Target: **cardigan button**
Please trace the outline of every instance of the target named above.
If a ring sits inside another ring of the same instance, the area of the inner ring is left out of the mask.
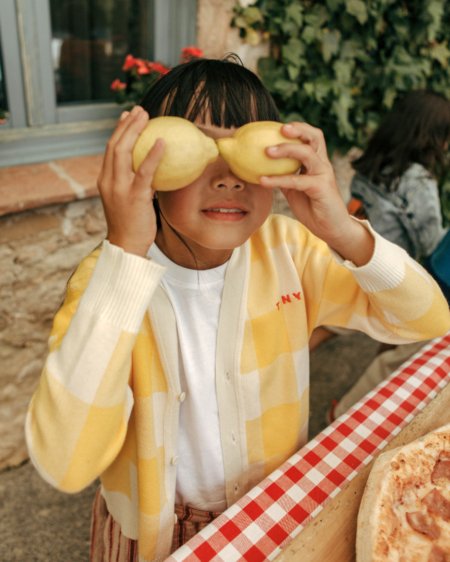
[[[170,463],[172,466],[176,466],[178,462],[178,458],[177,456],[173,456],[170,461]]]
[[[186,398],[186,394],[184,391],[180,393],[177,398],[180,403],[184,401]]]

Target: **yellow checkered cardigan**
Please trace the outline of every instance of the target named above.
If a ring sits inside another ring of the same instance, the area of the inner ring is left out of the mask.
[[[107,243],[84,260],[71,278],[64,303],[55,318],[49,343],[50,349],[40,382],[31,402],[26,423],[26,436],[32,461],[44,478],[62,491],[77,492],[99,476],[108,510],[120,525],[125,536],[139,540],[139,561],[163,560],[169,554],[174,520],[177,439],[179,408],[185,396],[179,384],[176,322],[167,296],[159,282],[164,269],[151,261],[133,256]],[[227,503],[231,504],[298,450],[307,440],[309,371],[308,340],[315,326],[328,325],[361,330],[382,341],[398,343],[435,337],[450,329],[448,306],[434,282],[404,251],[376,235],[375,254],[368,265],[357,268],[333,255],[327,246],[294,220],[273,214],[245,245],[235,250],[227,268],[219,322],[216,373],[221,436],[224,453]]]

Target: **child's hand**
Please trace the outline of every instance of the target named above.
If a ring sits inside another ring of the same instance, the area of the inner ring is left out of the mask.
[[[156,218],[153,205],[152,177],[162,157],[164,150],[164,145],[163,141],[158,140],[141,165],[137,173],[132,171],[132,151],[137,138],[148,122],[148,115],[140,106],[136,106],[131,112],[124,112],[108,143],[98,181],[98,186],[102,200],[108,229],[107,239],[113,244],[122,247],[125,251],[139,255],[145,256],[156,235]]]
[[[353,261],[356,265],[361,265],[369,260],[373,252],[373,239],[371,234],[361,225],[351,219],[338,188],[333,168],[327,154],[326,144],[322,131],[305,123],[293,122],[282,127],[282,132],[287,138],[287,142],[267,149],[267,154],[275,158],[287,157],[297,159],[302,165],[300,173],[294,175],[261,177],[261,186],[273,188],[280,187],[297,219],[301,222],[313,233],[324,241],[344,258]],[[298,138],[303,141],[301,144],[288,142],[289,138]]]

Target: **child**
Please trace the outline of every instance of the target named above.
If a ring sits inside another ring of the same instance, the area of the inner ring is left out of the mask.
[[[401,246],[412,256],[423,263],[440,285],[450,303],[450,231],[442,226],[442,216],[437,179],[446,172],[446,155],[450,138],[450,101],[443,96],[432,91],[414,90],[397,99],[392,109],[383,119],[364,152],[353,164],[356,173],[352,180],[351,189],[353,197],[362,202],[364,211],[373,228],[387,239]],[[407,345],[382,347],[383,351],[371,363],[355,385],[340,400],[334,411],[334,416],[339,416],[416,352],[423,344],[417,342]]]
[[[446,158],[450,136],[450,101],[440,94],[424,90],[416,90],[408,93],[397,100],[392,109],[383,119],[364,152],[353,164],[356,173],[351,184],[352,195],[363,202],[364,209],[373,228],[385,237],[403,247],[411,256],[420,261],[430,257],[448,232],[442,225],[442,216],[437,179],[445,172]],[[445,284],[450,287],[450,278]]]
[[[433,337],[445,332],[450,324],[447,306],[436,284],[404,251],[374,233],[369,225],[350,218],[341,199],[321,131],[303,122],[283,126],[286,142],[268,149],[269,156],[297,158],[303,173],[281,177],[261,177],[260,185],[249,184],[236,177],[222,158],[209,165],[198,180],[177,191],[157,193],[156,214],[150,180],[166,147],[158,140],[137,173],[132,173],[131,156],[134,143],[150,118],[161,114],[187,117],[213,139],[231,135],[234,129],[250,121],[279,119],[271,97],[255,75],[232,60],[197,60],[178,66],[159,80],[138,107],[123,115],[108,144],[99,183],[109,233],[102,246],[84,260],[70,280],[65,302],[55,318],[48,357],[39,386],[31,402],[25,428],[30,455],[41,475],[62,491],[77,492],[100,476],[101,486],[93,507],[91,561],[160,561],[299,449],[307,439],[308,411],[308,338],[314,328],[324,323],[363,331],[386,342],[402,342]],[[297,219],[270,215],[274,187],[281,187]],[[289,143],[299,137],[304,143]]]

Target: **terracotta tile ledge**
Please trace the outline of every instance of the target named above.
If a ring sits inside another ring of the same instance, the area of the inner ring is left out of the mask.
[[[19,212],[52,204],[64,203],[75,200],[98,196],[96,184],[102,160],[102,154],[98,154],[50,161],[42,163],[0,168],[0,216]]]

